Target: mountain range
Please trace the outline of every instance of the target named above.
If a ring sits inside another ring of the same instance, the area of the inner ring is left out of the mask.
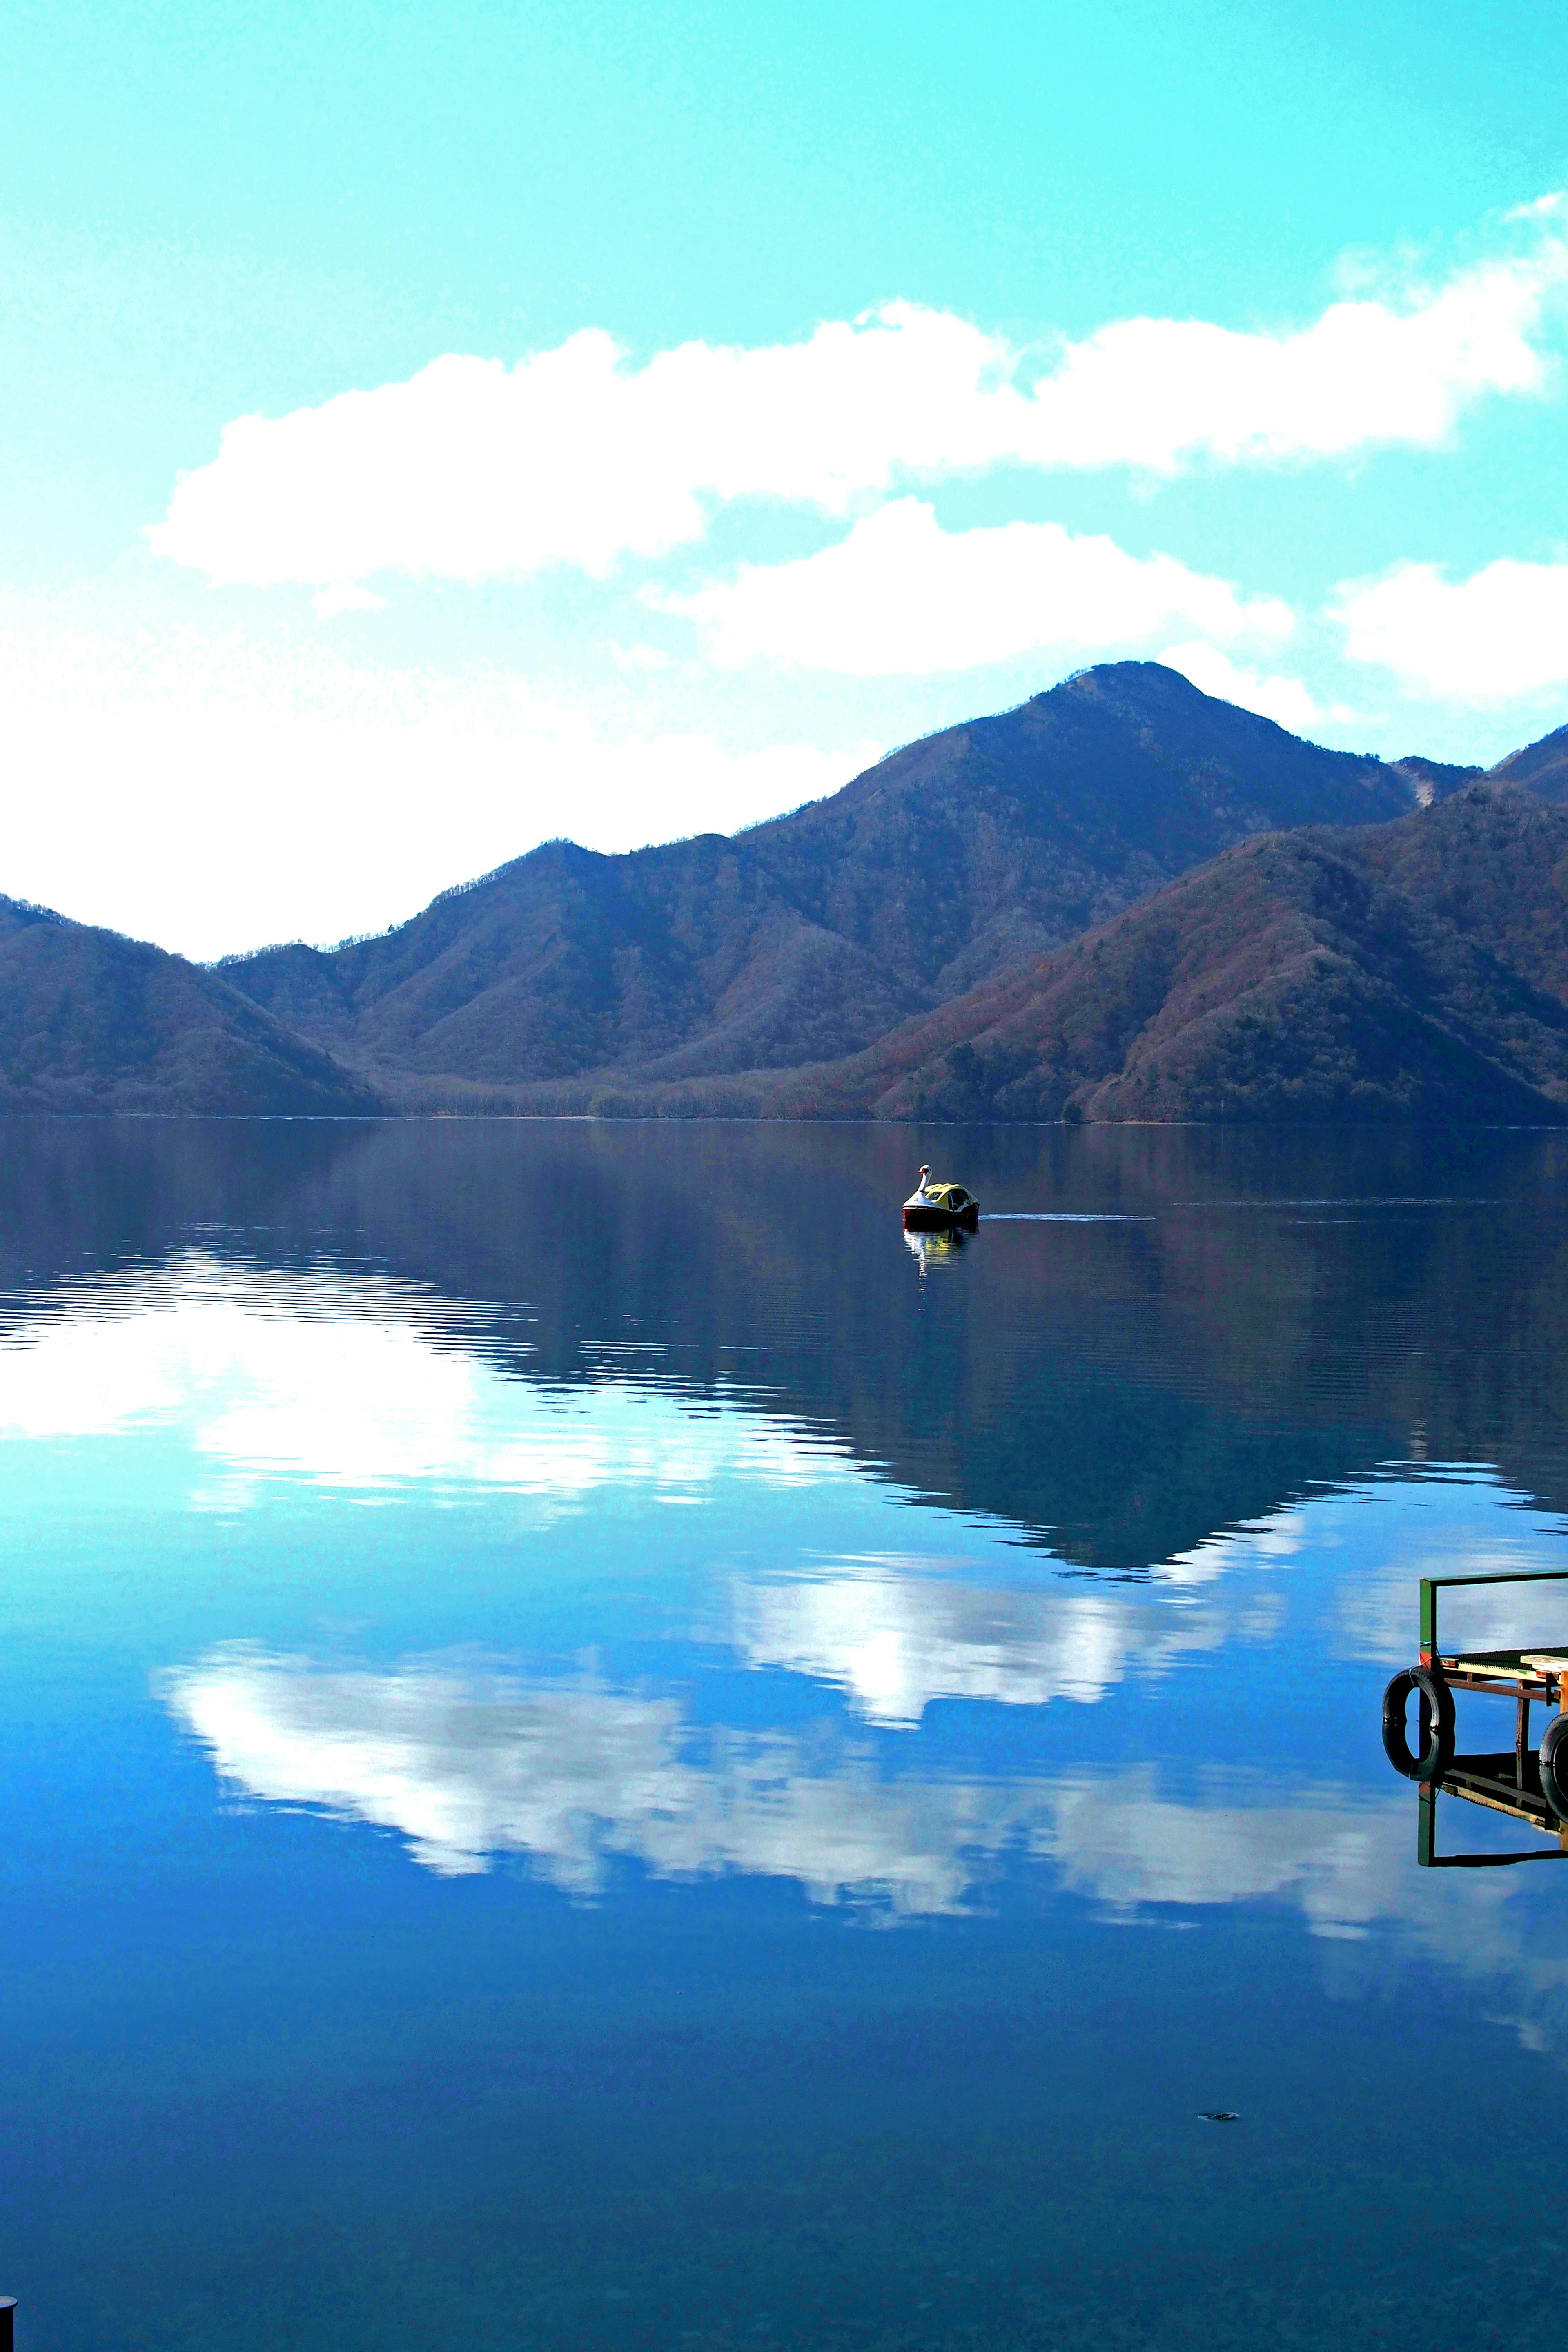
[[[895,752],[830,797],[733,836],[706,835],[615,856],[556,841],[452,891],[388,933],[323,950],[297,942],[202,966],[16,901],[0,901],[0,1108],[321,1112],[455,1109],[705,1115],[1143,1119],[1407,1118],[1557,1119],[1568,1109],[1568,727],[1513,754],[1490,772],[1414,757],[1391,762],[1321,748],[1200,690],[1155,663],[1092,668],[1011,711],[948,730]]]

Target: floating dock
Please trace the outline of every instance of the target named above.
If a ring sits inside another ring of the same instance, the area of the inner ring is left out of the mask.
[[[1419,1789],[1417,1860],[1422,1866],[1487,1866],[1527,1860],[1568,1858],[1568,1640],[1504,1651],[1444,1652],[1438,1639],[1438,1593],[1447,1589],[1568,1580],[1568,1570],[1421,1579],[1420,1590],[1420,1664],[1394,1676],[1384,1697],[1383,1739],[1391,1764]],[[1552,1846],[1521,1853],[1439,1856],[1436,1850],[1436,1799],[1442,1792],[1509,1817],[1552,1839]],[[1515,1738],[1511,1749],[1457,1753],[1455,1695],[1458,1691],[1513,1700]],[[1538,1748],[1531,1743],[1531,1708],[1552,1709]],[[1412,1697],[1418,1701],[1418,1731],[1413,1748],[1407,1714]]]

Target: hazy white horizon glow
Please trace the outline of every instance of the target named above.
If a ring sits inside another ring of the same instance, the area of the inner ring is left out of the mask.
[[[864,740],[834,751],[792,743],[738,752],[702,731],[618,732],[508,671],[478,664],[465,673],[382,666],[316,643],[258,644],[237,629],[108,633],[39,627],[0,631],[9,759],[31,787],[10,801],[4,889],[204,960],[297,936],[322,945],[412,916],[443,888],[489,869],[564,831],[584,846],[615,852],[702,831],[730,831],[835,790],[876,760],[884,746]],[[159,810],[158,839],[176,849],[149,859],[148,809]],[[242,856],[227,818],[231,808],[245,813]]]

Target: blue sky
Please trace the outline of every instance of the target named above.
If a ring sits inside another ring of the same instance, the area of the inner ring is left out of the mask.
[[[1562,515],[1568,246],[1565,21],[1525,6],[1089,6],[1050,8],[23,6],[9,11],[0,160],[0,662],[12,782],[3,888],[205,955],[290,934],[325,940],[401,918],[442,887],[563,830],[605,849],[751,820],[832,787],[898,741],[1025,695],[1099,657],[1162,656],[1326,741],[1488,761],[1568,717],[1568,536]]]

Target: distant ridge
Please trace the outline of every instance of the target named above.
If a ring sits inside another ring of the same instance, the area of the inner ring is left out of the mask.
[[[1542,797],[1553,802],[1568,801],[1568,724],[1505,758],[1489,772],[1498,780],[1524,786]]]
[[[1243,842],[1072,944],[1022,965],[837,1063],[689,1090],[627,1095],[622,1111],[889,1118],[1080,1120],[1088,1123],[1397,1120],[1556,1124],[1568,1117],[1568,812],[1489,778],[1446,802],[1381,828],[1299,829]]]
[[[1410,755],[1392,762],[1395,772],[1408,780],[1415,789],[1415,796],[1419,805],[1426,806],[1461,789],[1467,784],[1479,779],[1486,772],[1479,766],[1439,762],[1421,756]]]

